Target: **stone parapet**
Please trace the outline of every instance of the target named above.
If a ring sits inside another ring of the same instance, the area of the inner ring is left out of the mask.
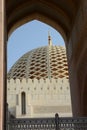
[[[65,78],[59,78],[57,79],[45,79],[47,80],[41,79],[40,80],[34,79],[24,79],[20,80],[18,79],[14,80],[14,79],[7,80],[7,95],[8,95],[7,99],[9,106],[10,111],[15,115],[16,113],[16,117],[22,117],[20,118],[27,117],[46,116],[46,115],[49,116],[52,114],[53,116],[58,110],[61,116],[62,115],[68,115],[64,113],[68,113],[69,116],[70,114],[71,116],[71,100],[70,95],[69,80]],[[26,114],[24,115],[21,114],[22,101],[21,96],[22,92],[24,92],[26,96]]]

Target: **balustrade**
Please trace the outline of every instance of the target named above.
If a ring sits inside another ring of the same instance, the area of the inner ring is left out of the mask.
[[[58,113],[57,115],[56,113],[55,118],[31,118],[23,119],[25,118],[21,119],[17,119],[15,118],[16,119],[11,119],[8,121],[7,122],[7,130],[87,130],[87,117],[58,117]]]

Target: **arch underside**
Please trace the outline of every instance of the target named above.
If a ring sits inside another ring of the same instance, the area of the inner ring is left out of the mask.
[[[73,26],[73,22],[77,11],[78,5],[78,0],[66,0],[68,1],[62,0],[61,1],[55,0],[56,1],[52,0],[28,0],[30,1],[25,0],[21,0],[17,1],[7,0],[7,6],[6,10],[7,14],[6,13],[7,19],[7,27],[8,35],[10,35],[10,33],[23,24],[35,19],[43,22],[50,25],[51,26],[61,33],[61,34],[65,40],[65,41],[68,40],[70,33],[71,29]]]

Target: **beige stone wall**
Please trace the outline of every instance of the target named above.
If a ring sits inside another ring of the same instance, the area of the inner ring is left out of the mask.
[[[9,110],[17,117],[51,117],[53,116],[54,118],[55,113],[59,112],[59,116],[72,116],[71,107],[71,101],[70,92],[69,83],[68,79],[64,78],[60,78],[58,79],[45,79],[47,80],[39,79],[41,80],[33,79],[34,80],[28,79],[26,82],[26,79],[24,79],[21,81],[18,79],[14,80],[12,79],[7,81],[7,101],[9,105]],[[21,93],[24,92],[26,93],[26,114],[24,115],[21,114]],[[18,105],[17,103],[18,101]]]
[[[68,61],[69,65],[70,80],[71,92],[72,104],[72,108],[74,116],[87,116],[87,100],[86,102],[87,96],[87,65],[87,0],[81,0],[81,5],[79,7],[78,12],[75,19],[73,28],[71,32],[71,37],[70,35],[69,44],[68,42],[67,47]]]

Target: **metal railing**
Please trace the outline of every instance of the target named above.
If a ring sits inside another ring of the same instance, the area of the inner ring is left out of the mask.
[[[58,114],[57,115],[56,113],[55,118],[37,118],[21,119],[12,119],[8,121],[7,122],[7,130],[87,130],[87,117],[81,117],[77,118],[71,117],[60,117],[59,119]]]

